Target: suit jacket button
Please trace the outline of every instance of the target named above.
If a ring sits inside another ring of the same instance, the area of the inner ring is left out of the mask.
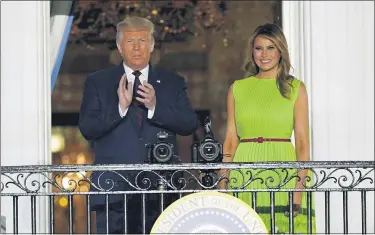
[[[139,140],[143,140],[143,138],[139,138]]]

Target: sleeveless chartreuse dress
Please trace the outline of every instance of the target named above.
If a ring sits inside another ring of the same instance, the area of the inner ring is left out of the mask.
[[[289,139],[292,135],[294,123],[294,105],[297,98],[301,81],[296,79],[292,80],[292,86],[290,92],[290,99],[285,98],[280,94],[275,79],[260,79],[253,76],[245,79],[235,81],[232,88],[235,104],[235,117],[237,132],[240,139],[249,139],[261,137],[268,138],[276,138]],[[295,148],[291,142],[265,142],[261,143],[253,142],[242,142],[238,146],[232,162],[262,162],[297,161]],[[271,170],[247,169],[241,171],[232,171],[230,174],[230,188],[236,188],[240,187],[252,177],[257,178],[257,180],[250,180],[251,184],[245,185],[245,189],[265,189],[271,187],[290,188],[294,188],[298,179],[295,178],[284,185],[280,185],[287,172],[275,169]],[[288,192],[275,192],[274,196],[275,206],[275,233],[289,233],[289,218],[285,214],[285,209],[288,204]],[[271,231],[270,200],[270,192],[258,192],[255,197],[256,199],[256,210],[264,222],[269,231]],[[307,213],[306,194],[304,191],[302,201],[302,212],[294,218],[294,233],[308,233]],[[251,192],[238,193],[238,198],[253,206],[253,196]],[[315,233],[315,213],[312,209],[312,232]],[[289,176],[294,173],[295,175],[295,170],[289,170]]]

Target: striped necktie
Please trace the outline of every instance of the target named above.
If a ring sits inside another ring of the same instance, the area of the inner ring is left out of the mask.
[[[136,97],[144,98],[138,94],[137,95],[138,86],[141,85],[142,85],[139,78],[142,73],[139,71],[137,70],[132,73],[135,77],[134,83],[133,94],[133,98],[132,103],[135,109],[138,123],[139,126],[143,125],[142,124],[143,115],[145,108],[143,104],[137,100],[136,101]]]

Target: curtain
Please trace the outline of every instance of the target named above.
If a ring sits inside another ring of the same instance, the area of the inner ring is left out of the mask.
[[[52,68],[51,79],[51,90],[53,90],[59,71],[61,65],[67,42],[69,37],[70,31],[72,25],[73,19],[74,0],[66,0],[58,1],[54,0],[50,1],[51,7],[50,5],[51,13],[50,15],[51,19],[51,30],[50,28],[51,36],[51,64]]]

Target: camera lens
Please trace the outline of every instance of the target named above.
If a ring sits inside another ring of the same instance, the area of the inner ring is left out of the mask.
[[[216,143],[210,142],[206,142],[201,145],[199,150],[200,152],[201,157],[206,161],[210,162],[215,160],[218,156],[219,152],[219,148]]]
[[[172,150],[170,146],[168,144],[164,143],[160,143],[156,145],[155,146],[153,150],[153,155],[156,160],[161,163],[163,163],[168,162],[171,158],[172,154]]]
[[[207,174],[203,176],[202,180],[202,184],[206,187],[211,187],[213,184],[213,177],[211,175]]]

